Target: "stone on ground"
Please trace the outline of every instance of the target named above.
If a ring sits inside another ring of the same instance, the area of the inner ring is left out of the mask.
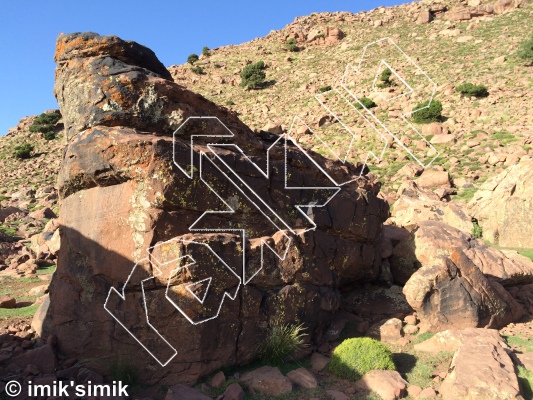
[[[280,372],[277,367],[264,366],[257,369],[242,374],[240,379],[244,384],[258,393],[269,396],[278,396],[292,391],[292,382]]]
[[[376,393],[384,400],[393,400],[401,398],[406,394],[407,381],[404,380],[397,371],[383,370],[372,370],[366,374],[359,380],[356,383],[356,388],[366,391],[371,391]]]
[[[308,389],[312,389],[316,388],[318,384],[316,379],[313,374],[306,369],[302,367],[295,370],[289,371],[286,376],[291,380],[291,382],[298,385],[303,388]]]
[[[452,361],[449,373],[442,383],[439,390],[444,400],[468,399],[473,400],[508,400],[517,399],[520,394],[519,384],[511,358],[508,354],[509,349],[503,347],[502,341],[488,335],[467,337],[462,341]]]

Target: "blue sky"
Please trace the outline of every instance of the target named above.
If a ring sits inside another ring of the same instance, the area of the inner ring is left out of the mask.
[[[324,11],[344,11],[355,12],[372,9],[382,5],[389,6],[404,3],[397,0],[344,1],[340,0],[296,0],[246,1],[240,0],[231,2],[208,0],[200,1],[132,1],[126,2],[94,0],[89,2],[75,0],[63,1],[55,0],[39,1],[17,0],[3,0],[0,9],[0,136],[6,134],[9,127],[15,126],[21,117],[42,113],[45,109],[59,108],[53,94],[55,41],[59,33],[90,31],[105,35],[116,35],[126,40],[134,40],[152,49],[165,66],[184,63],[189,54],[201,52],[204,45],[213,48],[230,44],[237,44],[264,36],[272,30],[281,29],[296,17]]]

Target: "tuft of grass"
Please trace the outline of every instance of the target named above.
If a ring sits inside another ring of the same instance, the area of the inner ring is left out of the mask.
[[[533,399],[533,371],[528,370],[521,366],[516,366],[516,370],[521,390],[521,392],[526,400],[530,400]]]
[[[531,34],[529,39],[526,40],[520,44],[520,47],[518,52],[517,53],[518,56],[524,60],[531,62],[533,62],[533,34]]]
[[[429,339],[435,335],[435,333],[431,332],[427,331],[429,332],[425,332],[418,335],[414,341],[412,341],[412,344],[415,344],[420,343]]]
[[[264,342],[259,347],[259,355],[262,361],[269,365],[278,365],[283,364],[292,353],[306,346],[304,339],[306,334],[304,333],[305,329],[302,323],[297,325],[283,324],[274,324],[271,328]]]
[[[454,197],[455,200],[463,201],[464,202],[468,202],[472,199],[476,192],[477,192],[478,188],[463,188],[458,191],[458,193]]]
[[[113,361],[109,367],[109,374],[114,381],[119,381],[126,385],[132,386],[136,384],[138,380],[138,375],[136,369],[129,363],[123,361],[123,360],[118,359]]]
[[[473,226],[471,231],[471,235],[478,239],[482,238],[483,234],[483,230],[481,226],[479,225],[477,221],[474,221],[472,222]]]
[[[526,257],[527,257],[533,261],[533,250],[529,249],[517,249],[518,253]]]
[[[37,274],[47,275],[52,274],[54,273],[56,269],[56,265],[53,265],[51,266],[39,268],[37,270]]]
[[[31,305],[30,306],[17,308],[9,309],[0,308],[0,319],[22,318],[29,317],[33,316],[39,307],[39,304]]]
[[[502,144],[507,144],[514,141],[518,140],[513,134],[503,131],[499,132],[497,132],[492,135],[492,138],[499,140]]]
[[[335,348],[328,366],[328,371],[339,378],[357,380],[368,372],[375,369],[386,370],[396,370],[391,351],[383,343],[371,338],[365,337],[363,338],[353,338],[345,340]]]
[[[325,85],[327,86],[324,86],[320,88],[319,88],[318,92],[321,93],[327,92],[332,90],[332,87],[329,85]]]
[[[414,385],[422,387],[430,387],[435,385],[432,374],[435,369],[440,365],[449,366],[453,357],[454,352],[449,352],[431,353],[411,351],[411,352],[394,353],[394,360],[402,377],[408,381],[410,385]]]

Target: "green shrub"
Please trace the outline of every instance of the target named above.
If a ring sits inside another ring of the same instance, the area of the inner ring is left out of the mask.
[[[380,76],[380,80],[381,82],[376,85],[380,88],[384,88],[389,87],[394,85],[394,83],[390,80],[392,73],[392,72],[389,68],[385,68],[382,72]]]
[[[24,143],[24,144],[19,145],[14,148],[14,155],[16,158],[23,159],[27,159],[31,157],[31,153],[33,152],[34,148],[34,146],[28,143]]]
[[[481,226],[479,225],[477,220],[474,220],[472,221],[473,227],[471,231],[472,236],[479,239],[482,238],[483,234],[483,230]]]
[[[297,45],[297,41],[295,38],[291,38],[286,41],[285,45],[288,50],[292,52],[296,52],[300,50],[300,49]]]
[[[263,69],[265,68],[263,60],[256,63],[250,64],[245,67],[242,71],[240,75],[242,80],[241,86],[245,86],[250,89],[257,89],[263,86],[266,75]]]
[[[232,100],[228,100],[227,102],[226,100],[226,105],[229,106],[235,105],[235,104]]]
[[[322,93],[327,92],[332,90],[332,87],[329,85],[325,86],[324,86],[319,89],[319,93]]]
[[[413,111],[418,110],[412,114],[412,121],[416,123],[424,123],[437,122],[441,120],[442,118],[441,114],[442,110],[442,103],[437,100],[428,101],[421,103],[417,104]]]
[[[49,124],[50,125],[54,125],[61,119],[61,115],[56,113],[42,113],[34,120],[33,124],[45,125]]]
[[[206,57],[210,56],[210,49],[206,46],[204,46],[202,50],[202,55]]]
[[[200,59],[198,55],[193,53],[188,56],[187,61],[189,64],[193,64]]]
[[[56,138],[55,132],[53,131],[47,131],[49,132],[45,132],[43,136],[44,136],[45,140],[52,140]]]
[[[528,39],[521,43],[519,49],[517,53],[518,56],[523,59],[530,62],[533,62],[533,34],[532,34],[529,39]]]
[[[366,97],[363,97],[358,100],[368,109],[375,107],[376,107],[376,104],[371,99]],[[358,109],[363,109],[363,106],[357,102],[356,101],[355,106]]]
[[[191,69],[192,72],[196,74],[200,75],[204,74],[204,71],[202,67],[198,66],[193,66]]]
[[[464,83],[464,84],[457,86],[455,89],[463,95],[470,96],[480,97],[484,97],[488,96],[488,92],[487,88],[483,85],[477,85],[470,83]]]
[[[394,370],[395,368],[391,352],[385,345],[374,339],[365,337],[363,338],[353,338],[345,340],[335,348],[328,366],[328,371],[340,378],[346,379],[357,380],[368,372],[375,369],[384,370]]]
[[[34,120],[32,124],[29,128],[29,131],[34,133],[37,132],[44,133],[48,132],[53,131],[54,127],[61,118],[61,114],[51,113],[42,113]]]
[[[305,336],[303,324],[293,325],[276,324],[272,326],[266,338],[259,347],[259,355],[262,361],[269,365],[278,365],[284,363],[290,354],[306,346],[304,339]]]

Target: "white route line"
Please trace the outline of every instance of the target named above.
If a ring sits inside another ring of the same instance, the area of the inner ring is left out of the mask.
[[[144,282],[153,279],[162,274],[162,271],[154,265],[147,259],[142,259],[135,264],[126,281],[120,294],[114,287],[110,288],[108,295],[104,304],[104,308],[146,351],[163,367],[167,365],[177,354],[177,350],[166,340],[150,322],[148,312],[144,287]],[[172,356],[166,360],[162,361],[145,346],[122,322],[118,317],[113,314],[113,310],[108,309],[107,304],[112,293],[114,293],[120,297],[124,301],[126,301],[126,295],[125,290],[134,272],[141,262],[147,262],[151,265],[153,269],[159,272],[141,281],[141,287],[143,299],[143,307],[145,311],[147,325],[158,335],[160,339],[172,349]]]
[[[165,296],[173,305],[191,324],[196,325],[206,322],[218,317],[226,297],[235,300],[242,282],[241,277],[215,252],[212,249],[208,244],[194,241],[174,238],[150,248],[152,250],[156,248],[172,242],[175,243],[194,244],[206,247],[226,268],[229,271],[237,278],[239,282],[232,296],[228,291],[224,291],[216,315],[197,321],[195,321],[171,299],[168,293],[170,289],[170,283],[173,276],[183,269],[198,263],[190,255],[186,255],[159,265],[164,266],[186,258],[192,261],[171,271],[168,278],[167,287],[165,292]],[[212,277],[209,277],[190,284],[185,288],[202,304],[207,296],[212,281]],[[205,292],[202,301],[195,294],[190,291],[189,287],[205,281],[209,280],[209,285]]]

